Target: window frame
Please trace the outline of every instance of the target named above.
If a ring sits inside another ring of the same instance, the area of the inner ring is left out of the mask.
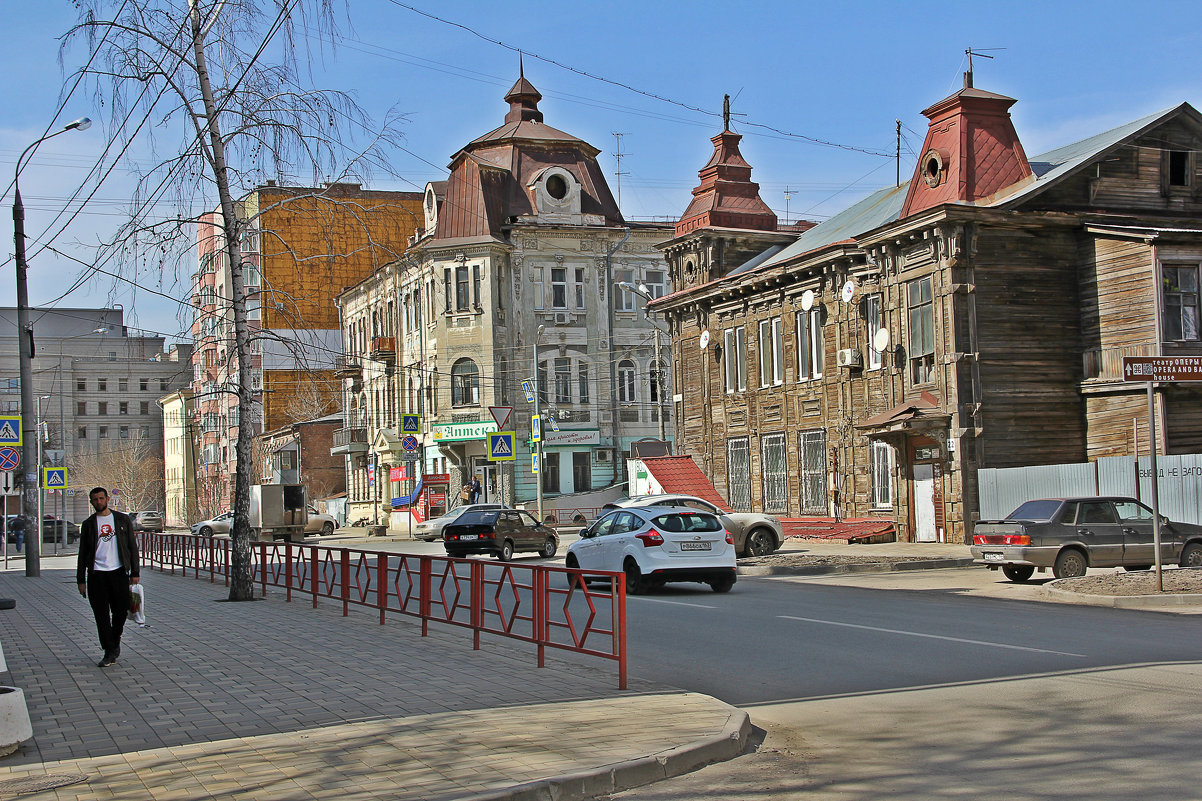
[[[1163,342],[1197,342],[1202,340],[1202,264],[1192,260],[1167,260],[1160,263],[1159,298],[1161,317],[1160,333]],[[1194,290],[1181,290],[1180,276],[1183,270],[1192,273]],[[1192,309],[1194,336],[1187,336],[1187,309]],[[1177,278],[1176,289],[1170,289],[1170,273]],[[1176,332],[1169,331],[1170,322],[1176,320]],[[1192,303],[1188,307],[1183,299],[1192,295]],[[1170,304],[1170,298],[1178,298],[1175,309]]]
[[[637,367],[632,359],[622,359],[617,366],[618,398],[619,403],[626,403],[633,404],[637,402],[637,385],[636,381]]]
[[[929,384],[935,382],[935,359],[936,343],[933,280],[929,275],[914,279],[906,284],[907,320],[907,354],[910,383],[915,386]],[[924,333],[929,334],[929,343],[923,343],[922,339]],[[915,288],[919,291],[915,301]]]
[[[761,387],[779,386],[784,382],[783,373],[782,333],[781,319],[776,317],[759,321],[758,327],[759,347],[759,368]]]
[[[746,382],[746,342],[745,327],[741,325],[724,330],[724,381],[727,394],[745,391],[747,387]]]
[[[887,442],[877,439],[873,439],[870,446],[870,467],[873,509],[892,509],[894,505],[894,449]]]
[[[453,364],[451,370],[451,402],[453,407],[480,406],[480,372],[479,367],[474,360],[468,357],[462,357]]]
[[[552,267],[550,273],[551,301],[551,308],[555,310],[567,310],[568,289],[567,272],[567,268],[561,267]]]
[[[803,513],[825,514],[829,511],[827,483],[826,430],[820,428],[806,430],[798,432],[799,499],[800,509]],[[813,454],[816,442],[817,461],[806,455]]]
[[[883,328],[882,303],[882,298],[880,294],[870,294],[865,297],[865,323],[867,331],[867,370],[879,370],[883,365],[883,352],[875,348],[875,340],[877,332]]]
[[[782,433],[764,434],[760,437],[761,451],[761,459],[760,470],[764,512],[770,514],[782,514],[788,512],[788,467],[786,434]],[[769,448],[772,447],[774,460],[778,459],[779,470],[770,470]]]

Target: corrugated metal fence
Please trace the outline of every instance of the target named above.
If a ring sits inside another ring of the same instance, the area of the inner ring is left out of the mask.
[[[1092,463],[1050,465],[1000,469],[981,469],[978,474],[980,489],[980,520],[1002,519],[1025,501],[1037,498],[1101,495],[1117,495],[1135,497],[1151,505],[1151,469],[1148,457],[1138,458],[1138,478],[1135,458],[1128,456],[1104,457]],[[1157,470],[1159,474],[1159,502],[1161,514],[1175,521],[1202,524],[1202,454],[1157,456]]]

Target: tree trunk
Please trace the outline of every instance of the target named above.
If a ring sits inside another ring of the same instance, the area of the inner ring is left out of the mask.
[[[235,451],[237,466],[234,496],[234,517],[231,529],[230,601],[253,600],[253,579],[251,567],[249,514],[254,416],[249,353],[250,337],[247,322],[246,298],[240,252],[240,224],[235,203],[230,191],[224,145],[220,130],[218,114],[207,69],[204,48],[204,33],[199,11],[194,2],[190,4],[195,64],[204,105],[215,180],[217,185],[225,244],[230,267],[235,346],[238,375],[237,386],[239,422]]]

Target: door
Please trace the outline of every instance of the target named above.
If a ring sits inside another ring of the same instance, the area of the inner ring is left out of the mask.
[[[1090,566],[1097,567],[1122,565],[1125,536],[1116,516],[1113,504],[1109,501],[1082,501],[1079,505],[1075,530],[1076,538],[1085,544],[1089,552]],[[1151,553],[1149,549],[1149,564],[1151,561]]]
[[[485,457],[472,457],[472,475],[480,477],[482,488],[479,502],[501,503],[498,479],[497,464],[489,462]]]
[[[914,464],[913,469],[913,490],[912,497],[916,542],[937,542],[936,521],[934,498],[934,466],[930,464]]]
[[[1152,511],[1134,500],[1115,501],[1115,510],[1118,516],[1124,538],[1123,553],[1123,564],[1133,566],[1152,566],[1155,561],[1154,557],[1155,549]],[[1171,533],[1162,526],[1162,552],[1165,538],[1172,538]]]
[[[606,569],[601,563],[601,554],[602,541],[610,532],[614,522],[619,512],[611,512],[610,514],[595,522],[588,531],[590,536],[581,538],[573,548],[581,568]]]

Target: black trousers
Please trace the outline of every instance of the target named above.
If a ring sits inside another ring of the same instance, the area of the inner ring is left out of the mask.
[[[89,570],[87,582],[88,598],[95,617],[100,645],[106,654],[118,651],[123,630],[129,611],[130,598],[129,581],[124,568],[111,571]]]

